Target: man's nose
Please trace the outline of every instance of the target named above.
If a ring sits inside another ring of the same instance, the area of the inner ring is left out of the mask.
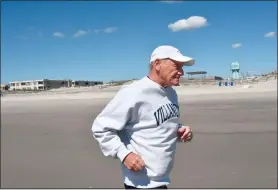
[[[181,76],[185,75],[184,74],[184,72],[182,68],[181,70],[179,70],[178,74]]]

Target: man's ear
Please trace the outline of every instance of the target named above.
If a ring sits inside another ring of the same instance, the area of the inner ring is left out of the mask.
[[[158,71],[160,71],[161,65],[161,60],[158,59],[153,62],[153,67]]]

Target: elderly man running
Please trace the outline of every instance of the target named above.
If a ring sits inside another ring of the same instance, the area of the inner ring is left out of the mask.
[[[178,49],[173,46],[158,46],[153,52],[150,59],[150,70],[149,74],[140,80],[133,83],[122,88],[96,118],[92,126],[93,137],[97,140],[104,155],[118,158],[121,162],[124,185],[126,189],[135,188],[159,188],[166,189],[170,182],[170,173],[173,167],[177,140],[180,139],[184,142],[190,141],[193,136],[190,128],[179,123],[180,114],[177,95],[172,86],[178,86],[180,77],[184,74],[183,70],[183,66],[191,66],[196,61],[192,58],[182,55]]]

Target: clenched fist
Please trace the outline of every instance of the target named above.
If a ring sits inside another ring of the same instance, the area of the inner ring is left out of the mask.
[[[140,171],[141,169],[145,167],[145,164],[142,158],[138,155],[134,153],[129,153],[125,158],[123,161],[123,163],[128,169],[137,172],[135,171]]]
[[[189,142],[191,141],[193,137],[193,133],[190,127],[186,126],[184,126],[178,129],[178,134],[180,138],[183,142]]]

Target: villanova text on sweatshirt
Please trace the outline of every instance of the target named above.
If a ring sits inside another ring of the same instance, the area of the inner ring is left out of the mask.
[[[131,151],[141,156],[145,163],[145,168],[138,172],[134,172],[126,168],[122,162],[121,167],[125,184],[139,188],[152,188],[163,185],[168,185],[170,182],[169,176],[172,169],[175,155],[178,128],[182,125],[179,124],[179,109],[177,95],[174,89],[170,87],[164,88],[147,77],[145,77],[140,80],[133,83],[122,88],[108,104],[100,114],[96,118],[92,126],[93,137],[98,141],[101,150],[105,156],[110,156],[115,158],[119,158],[121,162]]]

